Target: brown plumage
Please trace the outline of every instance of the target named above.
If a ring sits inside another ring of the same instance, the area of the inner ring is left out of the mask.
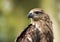
[[[38,8],[34,8],[36,9],[33,9],[29,12],[28,17],[29,18],[31,19],[31,22],[23,31],[16,39],[16,42],[53,42],[53,35],[52,26],[52,22],[49,17],[48,14],[47,14],[42,10]]]

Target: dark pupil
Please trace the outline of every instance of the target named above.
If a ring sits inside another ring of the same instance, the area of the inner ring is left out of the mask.
[[[42,13],[37,11],[35,13],[37,14]]]

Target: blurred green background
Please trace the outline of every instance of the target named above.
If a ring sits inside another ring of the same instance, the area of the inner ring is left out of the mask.
[[[30,21],[27,17],[28,12],[32,9],[35,8],[40,8],[44,10],[45,10],[46,13],[50,15],[52,22],[53,20],[53,24],[54,38],[54,42],[60,42],[60,0],[0,0],[0,42],[14,42],[14,41],[16,37],[20,32],[21,31],[30,23]]]

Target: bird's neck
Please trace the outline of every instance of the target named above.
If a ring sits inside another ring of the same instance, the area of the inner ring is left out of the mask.
[[[32,19],[31,23],[33,26],[34,24],[36,28],[40,28],[43,24],[43,22],[39,21],[33,21]]]
[[[43,20],[35,21],[31,20],[31,24],[36,26],[36,28],[38,28],[42,27],[42,28],[46,26],[44,25],[49,25],[47,26],[52,27],[52,25],[51,21],[47,21],[49,22]]]

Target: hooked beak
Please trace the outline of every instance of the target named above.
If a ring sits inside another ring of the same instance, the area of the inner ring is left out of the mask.
[[[29,15],[28,13],[28,18],[33,18],[33,14],[31,12]]]

